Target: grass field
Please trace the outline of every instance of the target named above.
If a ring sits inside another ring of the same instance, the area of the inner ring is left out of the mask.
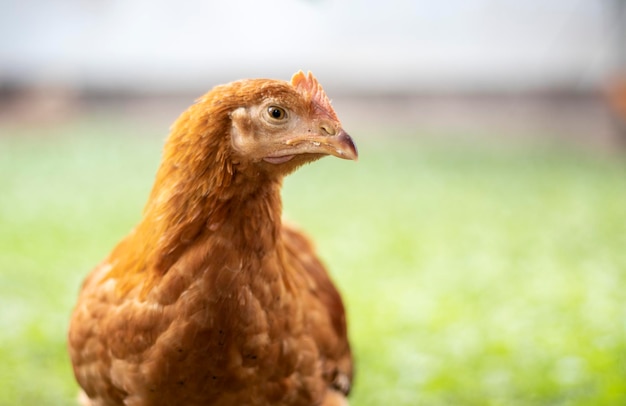
[[[329,158],[304,168],[285,182],[285,215],[311,234],[346,298],[352,339],[357,359],[357,376],[352,405],[626,405],[626,163],[621,158],[555,148],[519,148],[409,141],[381,142],[373,135],[358,139],[361,161],[354,163]],[[159,160],[164,134],[129,126],[89,122],[51,130],[2,128],[0,140],[0,405],[71,405],[77,391],[66,354],[65,339],[68,319],[81,279],[138,220]]]

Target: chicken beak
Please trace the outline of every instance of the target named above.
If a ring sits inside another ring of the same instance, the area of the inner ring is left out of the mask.
[[[298,153],[316,153],[332,155],[343,159],[354,160],[358,160],[358,151],[352,139],[342,128],[335,135],[309,135],[288,140],[285,144],[298,148]]]
[[[327,150],[332,155],[343,159],[354,160],[356,161],[358,158],[358,152],[357,148],[352,139],[342,128],[337,135],[324,137],[324,139],[328,147]]]

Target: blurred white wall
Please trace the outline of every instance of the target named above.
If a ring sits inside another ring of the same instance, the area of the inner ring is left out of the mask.
[[[316,0],[246,0],[222,1],[190,0],[0,0],[0,81],[29,84],[44,83],[95,88],[122,88],[163,91],[206,87],[220,81],[243,77],[278,77],[287,79],[297,69],[311,70],[327,84],[347,90],[390,91],[457,89],[510,89],[552,87],[594,87],[602,82],[615,62],[615,20],[611,18],[613,2],[605,0],[450,0],[443,2],[420,0]]]

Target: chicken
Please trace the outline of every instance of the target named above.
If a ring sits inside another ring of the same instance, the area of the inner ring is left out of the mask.
[[[82,389],[80,398],[84,405],[346,405],[352,381],[353,365],[342,300],[308,239],[300,231],[281,222],[281,186],[283,177],[302,165],[328,155],[356,161],[358,152],[350,136],[344,131],[324,91],[312,74],[297,72],[290,82],[264,79],[243,80],[215,87],[180,116],[173,126],[141,221],[86,278],[71,318],[68,345],[75,376]]]

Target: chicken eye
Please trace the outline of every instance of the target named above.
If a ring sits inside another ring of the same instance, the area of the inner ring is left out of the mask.
[[[275,106],[270,106],[267,111],[270,117],[275,120],[283,120],[286,118],[287,114],[285,110],[283,108]]]

